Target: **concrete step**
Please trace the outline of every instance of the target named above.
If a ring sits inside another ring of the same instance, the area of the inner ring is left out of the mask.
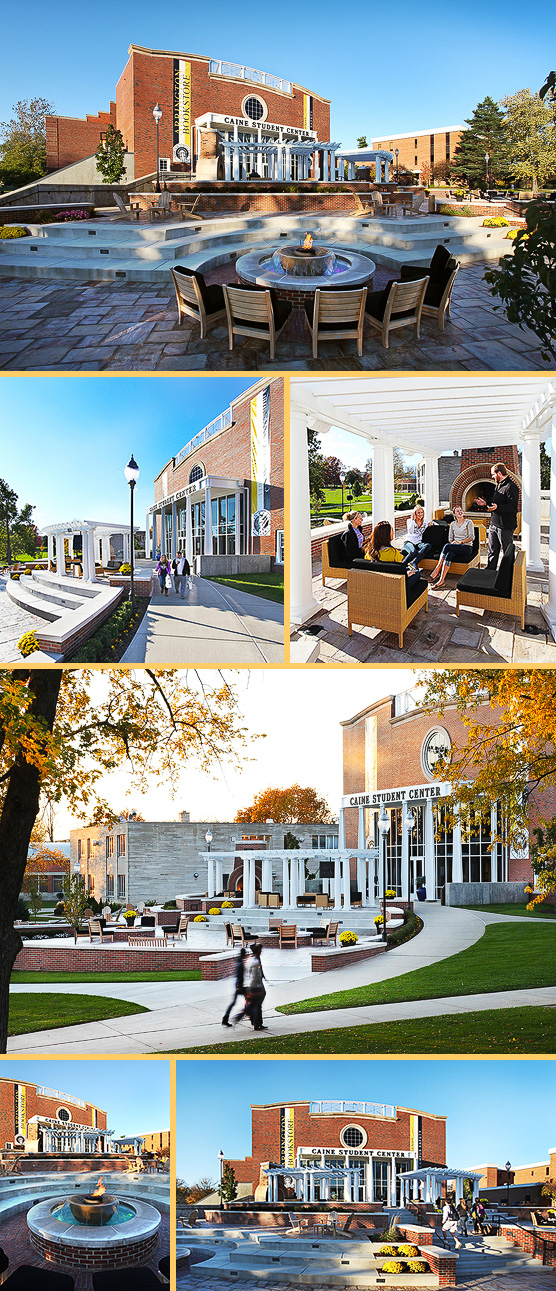
[[[32,576],[24,575],[20,577],[19,583],[29,591],[32,596],[38,597],[42,600],[59,606],[65,609],[80,608],[83,604],[85,598],[76,592],[74,594],[68,591],[51,590],[35,582]]]

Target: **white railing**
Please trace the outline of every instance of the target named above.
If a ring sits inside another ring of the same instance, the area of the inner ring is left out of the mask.
[[[37,1088],[37,1094],[42,1096],[55,1098],[63,1102],[69,1102],[73,1105],[83,1108],[86,1108],[87,1104],[78,1098],[55,1089],[38,1085]]]
[[[179,465],[183,459],[197,448],[201,444],[222,430],[228,427],[232,424],[232,410],[231,406],[205,427],[185,445],[175,459],[175,466]]]
[[[210,74],[226,76],[245,80],[254,84],[258,84],[290,94],[292,90],[291,82],[267,73],[246,66],[220,60],[210,60]]]
[[[395,1118],[395,1106],[389,1105],[365,1102],[337,1101],[311,1101],[310,1106],[310,1114],[321,1114],[346,1113],[382,1117]]]

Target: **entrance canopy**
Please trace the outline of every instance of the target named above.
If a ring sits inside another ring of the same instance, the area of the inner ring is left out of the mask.
[[[363,438],[373,455],[373,522],[394,517],[393,450],[397,447],[410,454],[423,454],[425,467],[424,506],[428,519],[439,506],[438,458],[458,448],[485,448],[516,444],[522,452],[522,542],[529,570],[543,571],[540,555],[540,443],[552,435],[551,511],[549,568],[550,576],[549,606],[544,608],[551,625],[556,622],[556,441],[553,430],[556,413],[556,380],[543,375],[491,376],[479,374],[440,376],[425,373],[419,376],[309,379],[293,377],[291,383],[291,588],[292,622],[301,623],[317,610],[311,589],[310,512],[307,457],[307,429],[315,430],[324,437],[333,426]]]
[[[279,1198],[279,1183],[281,1179],[286,1187],[295,1189],[296,1200],[310,1203],[315,1201],[317,1192],[319,1201],[330,1200],[331,1185],[342,1182],[344,1201],[358,1200],[359,1170],[340,1166],[332,1168],[310,1166],[306,1167],[271,1166],[263,1168],[268,1180],[268,1202],[277,1202]],[[317,1182],[319,1189],[314,1189]]]
[[[56,574],[64,574],[66,570],[66,559],[65,550],[67,541],[68,560],[82,576],[85,581],[96,582],[95,565],[107,566],[110,559],[130,560],[130,527],[128,523],[73,519],[68,521],[42,527],[41,533],[47,536],[49,565],[56,561]],[[81,538],[81,550],[74,551],[74,538]],[[140,533],[139,529],[134,526],[134,533]]]
[[[338,161],[348,163],[348,179],[355,179],[357,164],[361,166],[374,165],[376,182],[380,183],[383,179],[382,169],[384,165],[384,182],[389,182],[389,171],[390,163],[394,161],[394,153],[381,149],[364,148],[349,151],[342,149],[338,152]]]
[[[425,1167],[417,1170],[403,1173],[400,1177],[403,1203],[412,1200],[420,1200],[430,1203],[434,1203],[438,1197],[443,1184],[451,1184],[454,1191],[456,1204],[462,1199],[464,1180],[473,1184],[473,1201],[479,1196],[479,1182],[482,1177],[480,1172],[442,1167]]]

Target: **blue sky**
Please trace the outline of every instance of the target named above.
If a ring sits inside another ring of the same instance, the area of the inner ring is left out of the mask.
[[[514,1166],[544,1160],[556,1140],[553,1121],[541,1111],[553,1106],[556,1089],[556,1063],[552,1061],[386,1060],[240,1060],[225,1060],[177,1062],[177,1172],[190,1183],[204,1175],[217,1179],[219,1148],[229,1157],[249,1156],[251,1125],[250,1104],[301,1099],[349,1099],[389,1103],[447,1116],[447,1163],[454,1167],[470,1168],[474,1165],[511,1161]]]
[[[141,471],[135,494],[135,516],[140,527],[144,526],[146,509],[154,500],[153,478],[173,455],[177,454],[191,437],[229,405],[231,399],[251,386],[254,378],[182,377],[24,377],[5,378],[0,385],[0,475],[19,493],[19,505],[29,502],[36,507],[34,519],[38,526],[72,518],[123,521],[129,516],[129,489],[122,472],[132,452]]]
[[[364,6],[357,0],[345,0],[341,7],[329,0],[299,6],[296,0],[252,8],[215,2],[208,8],[167,2],[162,8],[145,0],[119,0],[118,5],[99,0],[92,11],[69,0],[55,0],[49,5],[30,0],[23,14],[16,5],[8,5],[2,23],[5,57],[0,93],[0,120],[8,120],[15,101],[39,95],[51,100],[60,114],[80,116],[106,109],[126,60],[129,43],[207,55],[248,64],[300,83],[332,100],[332,136],[345,146],[354,146],[358,134],[376,135],[461,123],[487,93],[496,99],[524,87],[539,88],[554,63],[555,12],[552,0],[538,0],[529,14],[518,0],[470,0],[464,8],[432,0],[399,0],[395,8],[372,0]]]
[[[83,1061],[79,1060],[45,1061],[18,1059],[17,1061],[1,1060],[0,1077],[31,1081],[92,1102],[107,1112],[109,1128],[116,1136],[156,1132],[170,1127],[169,1062],[162,1060],[121,1061],[117,1060]]]

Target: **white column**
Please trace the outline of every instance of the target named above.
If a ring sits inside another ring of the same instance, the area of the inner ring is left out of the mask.
[[[434,511],[439,507],[439,488],[438,465],[438,457],[431,455],[425,455],[425,480],[424,501],[425,517],[427,521],[434,519]]]
[[[161,511],[161,555],[166,554],[166,530],[165,513],[165,509],[163,505]]]
[[[528,571],[543,572],[544,568],[541,558],[540,541],[541,516],[540,511],[540,444],[541,432],[523,435],[522,452],[522,545],[526,554],[526,566]]]
[[[57,533],[56,536],[56,570],[59,575],[63,575],[65,571],[65,546],[63,534]]]
[[[401,881],[402,889],[401,896],[404,901],[407,898],[409,890],[409,855],[411,831],[405,825],[405,817],[406,813],[404,808],[402,815],[402,845],[401,868]]]
[[[205,490],[205,532],[204,555],[212,555],[212,518],[211,489],[208,483]]]
[[[290,859],[290,903],[293,910],[297,909],[297,898],[299,894],[299,876],[298,859],[295,852],[292,852]]]
[[[460,824],[453,825],[453,845],[452,868],[452,881],[455,883],[463,883],[462,844],[462,833]]]
[[[344,910],[351,910],[350,889],[350,859],[348,855],[345,855],[343,862],[343,884],[344,906]]]
[[[334,857],[334,907],[339,910],[341,906],[342,878],[341,873],[341,861],[339,856]]]
[[[214,859],[209,855],[207,862],[207,893],[209,898],[212,898],[215,894],[214,871]]]
[[[217,894],[223,891],[223,859],[215,859],[215,886]]]
[[[395,502],[394,477],[393,447],[387,444],[383,450],[384,489],[386,510],[384,515],[395,527],[395,515],[394,506]]]
[[[553,637],[556,641],[556,414],[553,414],[552,425],[551,471],[550,482],[550,525],[549,548],[549,601],[543,608],[543,612],[551,630]]]
[[[192,501],[190,495],[186,499],[186,557],[191,566],[193,559],[192,525]]]
[[[258,173],[262,178],[262,173],[263,163],[262,154],[259,150],[257,153],[257,163],[256,168]],[[262,143],[262,130],[260,124],[257,130],[257,140],[259,144]]]
[[[54,534],[47,534],[47,551],[48,563],[50,567],[50,562],[53,562],[54,558]]]
[[[231,150],[229,144],[225,142],[224,147],[224,177],[226,182],[230,182],[232,177],[231,168]]]
[[[240,165],[239,144],[234,138],[234,142],[232,146],[233,168],[233,176],[232,174],[233,181],[239,181],[240,173]],[[237,126],[233,128],[237,132]]]
[[[145,556],[147,560],[151,558],[150,524],[151,522],[151,514],[147,511],[145,519]]]
[[[391,1199],[390,1203],[392,1207],[396,1207],[396,1163],[394,1158],[391,1159],[390,1184],[390,1193]]]
[[[255,880],[256,876],[256,867],[255,858],[252,854],[250,857],[249,882],[249,903],[250,907],[254,907],[256,904],[256,884]]]
[[[375,161],[375,182],[379,185],[382,181],[382,161],[380,157],[377,157]]]
[[[235,492],[235,553],[236,555],[240,554],[240,501],[241,495],[240,490],[236,489]]]
[[[381,521],[390,518],[387,512],[388,501],[386,488],[387,446],[383,445],[373,445],[372,452],[372,522],[373,528]]]
[[[242,873],[243,877],[242,894],[242,906],[244,907],[248,905],[248,890],[249,868],[249,863],[248,854],[244,854],[242,857]]]
[[[384,159],[384,179],[385,183],[389,183],[389,159]]]
[[[358,809],[358,850],[361,850],[365,848],[365,808],[361,806]]]
[[[88,542],[87,544],[87,531],[85,530],[81,532],[82,554],[81,558],[82,562],[82,576],[84,581],[88,581],[89,575]]]
[[[339,850],[345,849],[345,808],[341,807],[339,814],[339,833],[338,844]]]
[[[426,881],[427,899],[434,900],[436,895],[435,851],[433,807],[431,800],[427,800],[425,807],[425,875]]]
[[[495,840],[498,832],[498,815],[497,804],[495,801],[491,806],[491,818],[490,822],[491,832],[491,850],[490,854],[491,860],[491,882],[497,881],[497,855],[500,844]]]
[[[284,150],[285,156],[285,167],[284,180],[288,183],[291,179],[291,145],[286,145]]]
[[[355,166],[355,162],[349,160],[348,165],[348,180],[355,181],[356,170]]]
[[[350,1175],[347,1171],[344,1176],[343,1185],[343,1197],[344,1201],[349,1202],[351,1201],[351,1179]]]
[[[89,529],[87,533],[89,556],[89,582],[97,582],[95,568],[95,558],[94,535],[94,529]]]
[[[172,502],[172,525],[171,548],[171,558],[174,559],[177,557],[177,514],[176,503]]]
[[[261,883],[262,891],[267,892],[272,891],[272,864],[269,857],[263,857],[262,862],[262,868]]]
[[[290,416],[290,595],[292,624],[301,624],[318,610],[318,604],[312,594],[312,573],[309,480],[307,445],[307,428],[305,415],[292,404]]]
[[[283,874],[283,908],[285,909],[290,907],[290,897],[289,874],[289,860],[286,856],[282,858]]]

